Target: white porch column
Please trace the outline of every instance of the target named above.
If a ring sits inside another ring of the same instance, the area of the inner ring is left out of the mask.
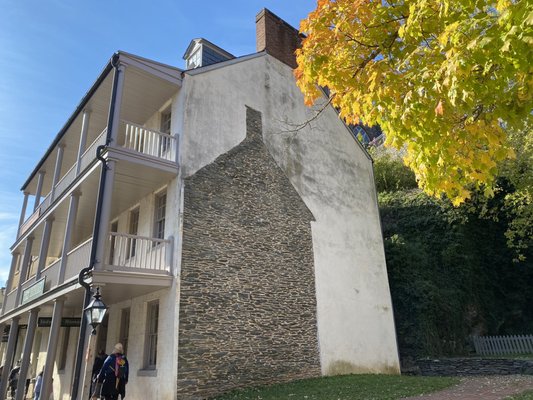
[[[78,192],[73,192],[70,197],[69,208],[66,225],[62,249],[62,254],[60,263],[58,280],[58,284],[62,284],[65,277],[65,273],[67,265],[67,255],[70,250],[72,239],[72,234],[76,220],[77,213],[80,193]],[[81,269],[87,266],[80,266]]]
[[[59,334],[64,304],[64,299],[60,298],[55,300],[49,336],[44,369],[42,380],[41,394],[40,399],[48,399],[52,390],[52,382],[53,370],[57,352],[57,347],[59,339]]]
[[[8,278],[6,282],[6,287],[5,295],[6,297],[9,292],[11,292],[13,288],[11,287],[13,278],[17,265],[19,261],[20,254],[16,251],[12,254],[12,259],[9,273]],[[5,312],[6,302],[4,297],[4,300],[1,311],[2,315]]]
[[[82,126],[81,130],[79,146],[78,150],[76,168],[76,176],[78,176],[80,172],[81,166],[81,160],[82,156],[85,151],[86,147],[87,137],[90,119],[90,109],[84,109],[82,117]]]
[[[124,82],[125,69],[125,65],[120,65],[117,70],[114,71],[115,74],[118,74],[116,90],[116,94],[112,118],[112,128],[110,133],[111,141],[114,145],[116,145],[118,130],[120,123],[120,114],[122,102]]]
[[[39,171],[38,174],[38,180],[37,187],[35,195],[35,199],[33,211],[35,211],[39,205],[40,203],[41,196],[43,183],[45,174],[45,171]]]
[[[4,367],[1,377],[0,382],[0,398],[5,400],[9,374],[12,367],[12,365],[18,333],[19,323],[19,317],[14,317],[11,322],[7,347],[5,355],[5,359],[3,363]]]
[[[20,305],[21,295],[21,287],[25,280],[26,280],[28,268],[31,260],[31,252],[33,244],[34,238],[35,237],[31,236],[26,239],[26,244],[22,261],[21,267],[19,273],[19,279],[15,301],[15,307]]]
[[[112,195],[113,191],[116,164],[116,160],[108,159],[107,163],[105,184],[103,194],[100,217],[100,221],[96,251],[96,256],[95,269],[101,269],[105,261],[105,250],[108,237],[111,214]]]
[[[52,201],[55,197],[55,188],[59,180],[61,171],[64,151],[65,145],[60,143],[57,147],[57,153],[55,166],[52,185],[51,196]]]
[[[40,278],[42,270],[46,267],[46,261],[48,253],[49,246],[54,218],[50,217],[46,219],[43,231],[41,242],[41,246],[39,250],[39,259],[35,279],[36,281]]]
[[[80,381],[80,387],[79,392],[81,396],[81,399],[85,399],[89,398],[90,394],[92,373],[92,368],[94,360],[98,350],[96,348],[97,336],[89,333],[85,346],[86,350],[85,357],[85,361],[80,374],[82,378]],[[89,327],[88,331],[91,331],[92,327]]]
[[[24,198],[21,212],[19,220],[18,228],[17,233],[17,238],[18,238],[20,234],[20,230],[23,223],[25,219],[25,217],[27,206],[29,195],[29,193],[28,192],[24,192]]]
[[[37,320],[39,311],[39,308],[35,308],[30,311],[29,314],[27,329],[23,348],[23,352],[19,374],[19,377],[15,399],[16,400],[21,400],[25,399],[25,392],[26,380],[29,367],[31,352],[37,324]]]

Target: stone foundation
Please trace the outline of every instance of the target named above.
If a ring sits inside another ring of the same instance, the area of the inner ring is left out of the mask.
[[[533,375],[533,360],[507,359],[492,359],[470,358],[452,358],[450,359],[429,359],[417,360],[417,364],[421,375],[428,376],[450,376],[473,375],[501,375],[524,374]]]

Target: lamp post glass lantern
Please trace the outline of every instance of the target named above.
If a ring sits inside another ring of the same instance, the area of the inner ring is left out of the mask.
[[[96,328],[103,320],[108,307],[103,302],[101,299],[101,296],[99,292],[99,287],[97,287],[96,292],[93,296],[93,298],[89,304],[84,310],[88,323],[93,327],[92,335],[96,335]]]

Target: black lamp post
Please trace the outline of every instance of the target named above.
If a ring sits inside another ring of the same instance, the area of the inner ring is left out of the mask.
[[[108,307],[105,305],[101,299],[101,296],[99,292],[99,287],[97,287],[96,292],[93,296],[93,298],[89,304],[84,310],[84,312],[89,324],[93,327],[92,335],[96,335],[96,328],[103,320]]]

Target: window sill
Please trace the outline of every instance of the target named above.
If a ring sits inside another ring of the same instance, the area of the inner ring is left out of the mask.
[[[137,371],[137,376],[158,377],[157,376],[157,369],[141,369]]]

